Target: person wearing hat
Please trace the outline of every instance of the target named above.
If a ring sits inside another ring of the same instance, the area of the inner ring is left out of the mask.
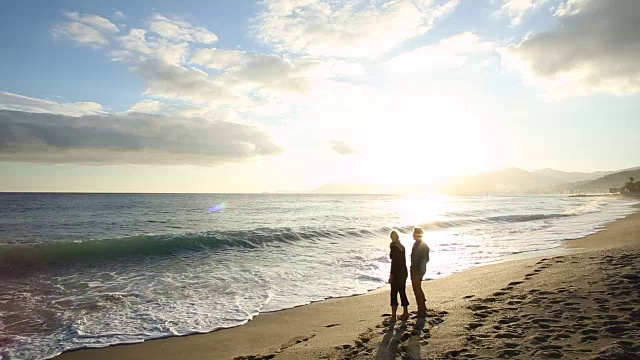
[[[412,286],[415,296],[418,309],[417,316],[426,316],[426,302],[424,293],[422,289],[422,280],[426,272],[426,266],[429,260],[429,254],[430,250],[426,243],[422,241],[424,230],[420,227],[415,227],[413,231],[414,244],[412,248],[411,257],[411,263],[410,270]]]

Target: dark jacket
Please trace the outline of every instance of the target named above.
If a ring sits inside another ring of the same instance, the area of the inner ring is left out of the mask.
[[[429,256],[430,250],[428,246],[421,240],[419,241],[415,241],[412,248],[411,259],[411,269],[414,273],[423,274],[426,272],[426,266],[429,261]]]
[[[390,245],[391,271],[391,276],[398,279],[407,278],[407,269],[406,262],[405,249],[403,245],[392,242]]]

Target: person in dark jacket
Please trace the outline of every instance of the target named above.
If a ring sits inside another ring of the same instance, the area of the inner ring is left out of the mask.
[[[408,309],[409,303],[406,293],[406,282],[408,275],[406,263],[405,249],[400,241],[398,232],[394,229],[390,234],[391,241],[390,246],[391,269],[390,273],[389,282],[391,285],[391,293],[390,291],[392,314],[390,320],[391,322],[395,322],[398,305],[398,294],[400,295],[401,303],[404,309],[403,313],[400,317],[401,320],[408,319],[409,315]]]
[[[425,295],[422,288],[422,281],[426,271],[426,267],[429,260],[429,256],[430,250],[426,243],[423,240],[423,236],[424,230],[420,227],[415,227],[413,231],[414,244],[412,248],[411,259],[411,264],[410,268],[412,285],[416,299],[418,310],[417,316],[422,317],[426,316],[426,310]]]

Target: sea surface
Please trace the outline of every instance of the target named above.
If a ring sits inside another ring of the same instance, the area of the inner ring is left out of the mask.
[[[534,197],[450,197],[435,195],[292,195],[164,194],[0,194],[0,359],[46,359],[71,349],[137,342],[147,339],[204,332],[243,324],[259,313],[288,308],[329,298],[361,294],[384,285],[390,268],[388,231],[397,227],[408,250],[411,246],[410,232],[415,224],[426,229],[425,240],[432,250],[426,278],[437,278],[515,254],[561,247],[564,240],[576,239],[603,229],[604,225],[634,212],[635,201],[601,197],[577,198],[544,196]]]

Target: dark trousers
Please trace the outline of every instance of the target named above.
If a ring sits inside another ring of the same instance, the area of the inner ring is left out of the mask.
[[[407,277],[406,275],[403,277],[400,276],[392,278],[390,295],[391,297],[391,306],[398,306],[398,293],[400,296],[402,306],[408,306],[409,302],[406,293],[406,283]]]
[[[422,289],[422,281],[425,274],[421,272],[417,273],[412,271],[411,276],[412,287],[415,295],[419,314],[425,314],[426,310],[425,295]]]

